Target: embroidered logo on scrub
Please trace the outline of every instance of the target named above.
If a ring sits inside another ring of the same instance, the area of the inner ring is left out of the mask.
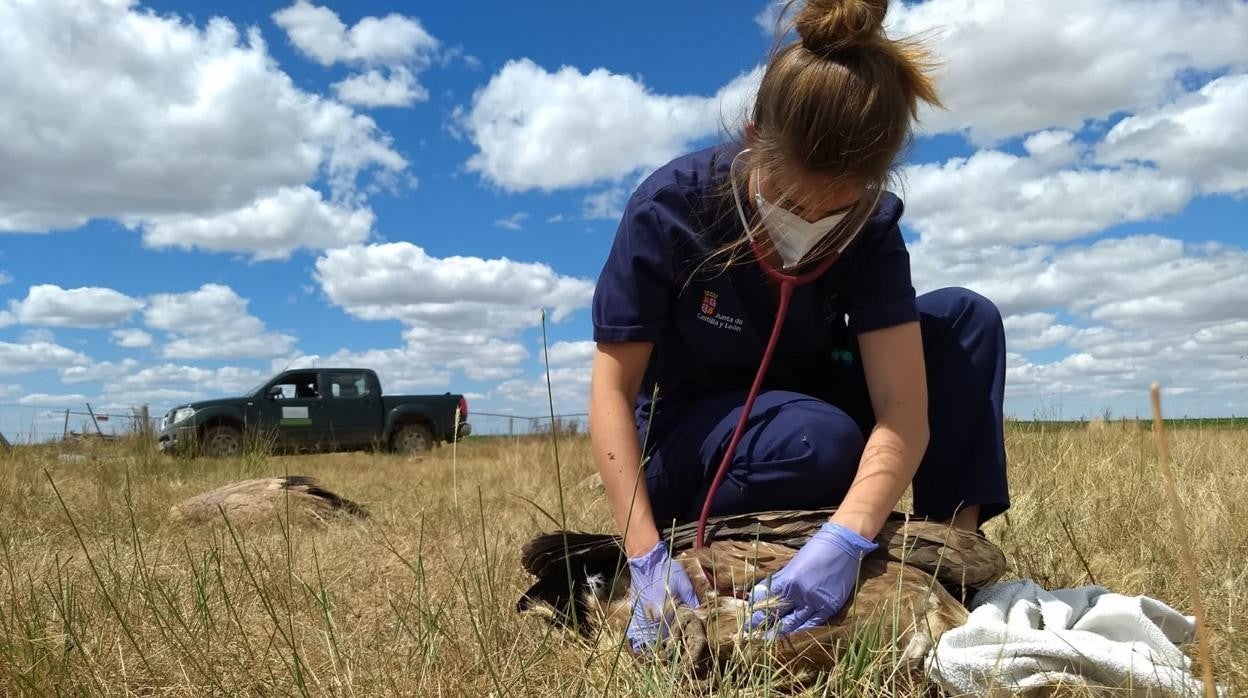
[[[704,292],[701,304],[701,312],[707,316],[714,317],[716,313],[718,293],[708,290]]]
[[[736,318],[720,313],[718,306],[718,293],[707,289],[703,294],[697,319],[718,329],[722,329],[734,332],[742,332],[743,318]]]

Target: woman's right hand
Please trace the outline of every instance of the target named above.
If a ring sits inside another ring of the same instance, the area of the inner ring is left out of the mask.
[[[665,542],[661,540],[641,556],[629,558],[632,616],[626,632],[632,650],[636,653],[655,648],[669,635],[677,606],[698,607],[699,603],[691,582],[683,567],[672,559]]]

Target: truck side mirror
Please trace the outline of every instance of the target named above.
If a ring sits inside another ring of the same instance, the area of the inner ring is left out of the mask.
[[[274,385],[270,386],[267,392],[267,396],[271,399],[282,398],[283,392],[281,385]]]

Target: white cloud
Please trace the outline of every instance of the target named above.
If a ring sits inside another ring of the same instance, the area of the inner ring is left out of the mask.
[[[785,8],[786,2],[775,0],[768,0],[761,11],[754,17],[754,21],[766,37],[770,39],[774,37],[777,31],[777,23],[784,8]],[[792,18],[792,12],[786,19]]]
[[[511,230],[521,230],[523,226],[523,222],[529,217],[529,214],[524,212],[518,212],[506,218],[497,220],[493,223],[497,227],[505,228]]]
[[[397,319],[409,325],[454,329],[488,329],[497,336],[538,324],[540,307],[551,308],[552,320],[559,322],[574,311],[588,305],[594,288],[591,280],[559,275],[547,264],[458,256],[436,259],[412,243],[400,242],[351,247],[327,252],[316,261],[316,275],[329,299],[352,315],[367,320]]]
[[[0,329],[17,323],[17,319],[10,311],[0,310]]]
[[[418,360],[413,367],[440,365],[461,372],[472,380],[499,380],[514,376],[520,363],[529,356],[528,351],[519,343],[508,338],[495,335],[488,331],[473,333],[455,333],[445,332],[435,327],[414,326],[407,329],[403,333],[408,355]]]
[[[921,291],[948,285],[968,285],[995,301],[1007,315],[1033,313],[1061,307],[1086,318],[1128,326],[1142,325],[1191,327],[1200,323],[1227,319],[1248,305],[1248,250],[1215,244],[1193,244],[1155,235],[1139,235],[1059,248],[1047,246],[1019,247],[991,247],[950,251],[924,242],[911,246],[915,286]]]
[[[268,376],[254,369],[235,367],[226,367],[214,369],[174,364],[162,364],[141,369],[116,378],[107,385],[108,392],[157,390],[163,388],[184,388],[188,386],[201,393],[241,393]]]
[[[467,257],[434,258],[412,243],[401,242],[328,251],[317,262],[317,276],[327,297],[351,315],[366,320],[397,320],[405,324],[402,347],[364,351],[341,350],[329,356],[298,356],[295,365],[363,365],[377,370],[387,391],[447,390],[457,374],[476,381],[515,381],[530,354],[518,337],[522,330],[540,324],[542,307],[549,309],[552,321],[559,322],[590,303],[593,287],[591,280],[559,275],[545,264]]]
[[[1007,345],[1012,352],[1029,352],[1061,345],[1079,334],[1079,327],[1057,323],[1055,314],[1050,313],[1030,313],[1005,317],[1004,324],[1007,336]]]
[[[1068,240],[1088,235],[1115,224],[1153,219],[1182,210],[1194,194],[1192,183],[1181,177],[1164,174],[1153,168],[1130,165],[1109,169],[1085,165],[1077,161],[1080,146],[1070,141],[1069,134],[1045,133],[1027,140],[1032,151],[1025,157],[997,150],[981,150],[967,158],[953,158],[945,162],[914,165],[905,168],[907,220],[928,241],[950,246],[1014,244]]]
[[[153,416],[175,404],[224,395],[240,395],[270,376],[255,369],[229,366],[213,369],[185,365],[165,364],[140,368],[137,362],[129,361],[122,364],[99,364],[74,373],[62,371],[62,383],[97,381],[103,382],[102,400],[109,404],[124,406],[147,404],[153,407]]]
[[[180,294],[159,294],[150,297],[143,316],[148,327],[169,332],[173,338],[161,347],[160,354],[166,358],[198,359],[266,358],[290,353],[297,339],[289,334],[267,331],[263,321],[247,312],[248,301],[237,295],[229,286],[205,283],[199,290]]]
[[[507,191],[551,190],[617,180],[643,168],[659,166],[684,150],[690,143],[742,122],[749,96],[755,91],[762,72],[757,69],[732,81],[712,97],[655,95],[638,79],[599,68],[584,74],[569,65],[551,73],[528,59],[509,61],[473,98],[471,110],[459,114],[461,126],[479,150],[468,161],[468,168]]]
[[[22,387],[17,384],[0,384],[0,398],[6,398],[19,393],[22,392]]]
[[[497,385],[490,393],[488,399],[502,401],[504,411],[514,410],[530,416],[546,414],[548,409],[548,398],[553,399],[556,412],[561,414],[584,413],[587,407],[592,360],[596,345],[594,341],[560,341],[550,345],[547,352],[550,368],[547,375],[538,346],[539,370],[534,376],[510,378]]]
[[[1248,148],[1245,144],[1245,126],[1248,122],[1248,73],[1216,79],[1171,104],[1123,118],[1109,131],[1098,151],[1099,160],[1110,163],[1135,162],[1156,164],[1163,172],[1180,175],[1197,183],[1205,193],[1241,194],[1248,190]]]
[[[612,188],[586,195],[582,202],[582,217],[591,220],[618,220],[622,215],[624,206],[629,196],[629,191],[623,187],[612,187]]]
[[[56,406],[63,407],[69,405],[77,405],[88,401],[87,396],[78,393],[70,394],[55,394],[33,393],[23,396],[17,400],[18,404],[29,406]]]
[[[1141,405],[1145,403],[1148,386],[1153,382],[1161,383],[1169,394],[1193,396],[1184,401],[1189,405],[1211,405],[1228,400],[1238,401],[1248,386],[1248,325],[1240,319],[1211,323],[1198,331],[1169,331],[1158,325],[1145,332],[1111,330],[1099,328],[1083,333],[1073,343],[1077,350],[1056,361],[1041,364],[1016,355],[1007,371],[1007,388],[1013,395],[1042,394],[1073,397],[1094,406],[1096,401]]]
[[[78,365],[87,365],[91,363],[89,358],[83,354],[60,345],[46,342],[24,343],[16,343],[0,342],[0,374],[12,374],[25,373],[45,369],[52,369]]]
[[[366,367],[376,371],[384,394],[415,393],[448,390],[452,379],[451,371],[440,366],[417,363],[416,359],[420,351],[412,352],[406,347],[385,349],[372,349],[360,351],[339,350],[328,356],[312,355],[301,355],[291,359],[274,360],[273,367],[274,372],[285,369],[306,368],[331,365],[353,367]]]
[[[1156,0],[1145,5],[1129,0],[1048,0],[1042,3],[1022,3],[1003,0],[929,0],[917,3],[893,3],[886,25],[891,35],[925,33],[942,66],[938,85],[948,110],[924,112],[924,128],[931,132],[967,130],[974,141],[982,143],[1053,127],[1077,129],[1089,121],[1159,105],[1180,90],[1179,79],[1188,71],[1211,72],[1248,66],[1248,4],[1223,0],[1195,3],[1179,0]]]
[[[438,40],[428,33],[416,18],[392,13],[382,17],[365,17],[348,29],[334,11],[326,7],[316,6],[304,0],[298,0],[294,4],[273,14],[274,21],[287,32],[288,37],[299,51],[324,66],[342,63],[360,66],[383,66],[384,71],[374,67],[336,82],[332,87],[339,100],[366,108],[389,107],[406,107],[428,100],[429,92],[418,83],[417,75],[434,61],[440,46]]]
[[[1248,324],[1241,309],[1248,307],[1248,250],[1227,245],[1188,243],[1151,234],[1101,240],[1085,245],[945,249],[922,242],[912,247],[916,288],[921,292],[945,285],[966,285],[994,300],[1004,313],[1010,357],[1006,390],[1014,398],[1066,399],[1094,410],[1103,404],[1138,405],[1155,379],[1190,400],[1239,401],[1248,387]],[[1057,351],[1057,360],[1038,360],[1023,354],[1039,350]],[[1057,310],[1071,316],[1072,323],[1058,322]]]
[[[417,19],[393,13],[380,17],[364,17],[349,29],[332,9],[311,4],[305,0],[297,0],[294,4],[273,14],[272,18],[287,34],[290,40],[299,51],[324,66],[340,63],[388,64],[421,59],[437,50],[439,42],[426,31]]]
[[[50,329],[44,328],[39,328],[26,331],[21,334],[19,339],[23,343],[31,343],[42,342],[51,343],[55,342],[55,335]]]
[[[112,392],[105,393],[103,399],[109,403],[115,405],[134,406],[146,404],[153,408],[149,414],[154,417],[162,413],[165,408],[175,405],[203,399],[209,396],[201,391],[167,388],[157,388],[152,390]]]
[[[70,385],[112,379],[126,374],[133,371],[139,367],[139,362],[133,359],[126,359],[120,362],[102,362],[73,366],[61,369],[59,373],[62,384]]]
[[[547,352],[551,366],[562,366],[571,364],[586,365],[590,363],[596,348],[596,343],[592,341],[561,341],[550,345]]]
[[[272,333],[250,337],[228,337],[228,345],[217,344],[222,338],[211,334],[177,338],[165,344],[160,351],[162,357],[173,359],[190,359],[194,360],[250,358],[260,358],[267,357],[289,350],[294,344],[295,338],[289,335]]]
[[[372,120],[339,103],[302,91],[275,65],[257,28],[242,35],[227,19],[211,19],[202,29],[173,15],[160,15],[119,0],[101,3],[41,2],[0,4],[0,122],[7,126],[0,144],[0,231],[36,232],[77,227],[92,218],[113,218],[145,231],[148,223],[168,216],[211,219],[255,206],[257,201],[325,179],[337,205],[358,205],[363,177],[372,174],[391,182],[406,170],[407,164]]]
[[[115,330],[110,333],[110,341],[124,348],[140,348],[150,346],[154,340],[151,335],[139,329],[130,328]]]
[[[5,285],[10,283],[13,281],[13,277],[10,274],[3,270],[0,270],[0,285]]]
[[[112,289],[96,287],[85,287],[66,289],[49,283],[30,287],[27,297],[23,300],[10,302],[10,308],[14,317],[22,324],[53,327],[78,327],[82,328],[103,327],[126,321],[136,311],[143,307],[143,302]]]
[[[1035,132],[1023,140],[1023,147],[1032,161],[1040,165],[1048,167],[1058,167],[1075,162],[1082,156],[1086,148],[1082,143],[1076,140],[1073,132],[1057,129]]]
[[[457,45],[440,50],[438,58],[438,64],[444,66],[450,65],[456,61],[460,61],[471,70],[477,70],[481,69],[483,64],[480,59],[475,56],[466,53],[462,45]]]
[[[351,76],[332,85],[335,93],[340,101],[369,108],[386,107],[409,107],[418,102],[428,101],[429,92],[417,83],[415,77],[410,70],[401,67],[390,69],[387,75],[377,69],[370,70],[365,73]]]
[[[256,260],[286,259],[297,248],[333,248],[366,241],[371,231],[375,216],[369,208],[348,208],[324,201],[320,192],[306,186],[281,189],[272,195],[261,198],[240,209],[212,216],[175,215],[155,217],[143,224],[145,244],[154,247],[196,248],[207,251],[231,251],[250,252]]]
[[[590,372],[587,367],[564,367],[551,369],[549,376],[549,387],[545,373],[535,378],[515,379],[502,382],[491,392],[491,397],[503,400],[518,406],[532,407],[545,404],[552,398],[557,413],[582,413],[586,411],[589,392]]]
[[[377,372],[385,393],[440,390],[449,389],[456,371],[471,380],[496,381],[514,377],[519,373],[519,366],[530,355],[520,343],[485,332],[450,332],[424,327],[413,327],[404,332],[405,343],[402,347],[359,351],[340,350],[328,356],[299,356],[292,362],[286,359],[273,361],[274,371],[290,367],[319,366],[358,366],[371,368]]]

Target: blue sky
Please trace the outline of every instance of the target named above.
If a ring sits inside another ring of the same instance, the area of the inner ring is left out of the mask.
[[[574,4],[74,2],[50,0],[0,7],[0,139],[0,405],[0,429],[10,433],[48,409],[88,401],[117,410],[145,402],[160,410],[185,400],[240,391],[281,366],[333,362],[375,366],[392,390],[470,393],[475,409],[536,415],[544,411],[538,308],[547,308],[559,411],[582,412],[587,384],[589,292],[611,241],[620,204],[641,177],[669,158],[722,137],[721,125],[737,123],[766,50],[769,6],[762,2]],[[1248,239],[1244,222],[1248,159],[1241,141],[1248,118],[1248,2],[1197,3],[1056,0],[1043,11],[989,2],[967,11],[951,0],[891,4],[892,33],[926,32],[943,66],[940,82],[949,110],[924,115],[921,135],[899,174],[917,288],[966,285],[996,300],[1007,316],[1011,355],[1008,412],[1018,415],[1144,414],[1149,381],[1164,381],[1173,413],[1217,415],[1248,413]]]

